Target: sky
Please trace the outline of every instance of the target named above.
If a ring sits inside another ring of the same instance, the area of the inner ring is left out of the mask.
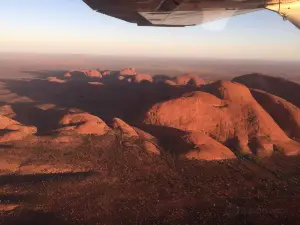
[[[274,12],[263,10],[197,26],[180,28],[139,27],[134,24],[129,23],[92,11],[82,0],[0,0],[0,52],[17,52],[67,54],[84,54],[132,56],[205,58],[228,59],[256,59],[290,61],[300,61],[300,30],[287,21],[283,21],[281,17]]]

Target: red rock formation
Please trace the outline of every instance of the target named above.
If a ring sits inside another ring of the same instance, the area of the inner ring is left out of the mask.
[[[121,133],[123,137],[128,138],[137,137],[139,136],[135,130],[129,125],[122,120],[118,118],[114,118],[113,121],[112,127],[113,125],[113,127],[116,131]]]
[[[110,129],[101,119],[95,116],[88,113],[70,113],[68,114],[63,116],[59,122],[59,126],[60,124],[61,128],[57,130],[59,133],[64,134],[73,133],[84,134],[103,135],[107,133]]]
[[[12,105],[4,105],[0,107],[0,115],[7,117],[11,119],[15,117],[16,115],[16,114],[11,106]]]
[[[14,141],[22,140],[28,136],[35,134],[37,131],[36,127],[31,126],[27,126],[23,125],[16,121],[6,117],[0,115],[0,129],[1,133],[0,138],[0,143]]]
[[[270,139],[270,143],[288,143],[290,140],[275,122],[272,118],[255,100],[252,96],[248,88],[240,84],[222,81],[206,85],[205,90],[210,93],[200,92],[193,92],[182,97],[154,105],[146,114],[144,119],[144,123],[159,126],[175,128],[184,131],[201,132],[210,136],[216,140],[228,146],[232,149],[243,154],[257,153],[257,142],[259,145],[259,155],[266,155],[270,154],[269,148],[267,144],[261,141],[262,138]]]
[[[85,76],[92,78],[102,78],[102,76],[100,72],[96,70],[86,70],[82,72],[86,73],[85,74]]]
[[[71,77],[76,79],[77,78],[102,78],[102,74],[99,71],[95,70],[73,70],[69,72],[64,75],[64,77],[68,78],[72,78]]]
[[[49,77],[46,79],[50,82],[55,83],[65,83],[66,81],[67,80],[63,80],[56,77]]]
[[[103,77],[110,76],[111,75],[111,71],[109,70],[103,70],[105,71],[101,71],[101,73]]]
[[[138,83],[145,82],[152,83],[153,81],[152,76],[148,74],[138,74],[133,77],[133,82]]]
[[[64,74],[64,77],[68,78],[72,77],[71,72],[68,72]]]
[[[155,137],[154,137],[146,132],[139,129],[131,126],[126,123],[122,120],[118,118],[114,118],[112,126],[113,126],[114,130],[122,136],[122,138],[133,140],[138,142],[141,147],[142,148],[146,151],[150,153],[152,153],[158,155],[160,154],[160,151],[158,147],[158,142]]]
[[[170,80],[167,80],[163,81],[164,84],[172,86],[176,85],[176,83],[174,81]]]
[[[235,154],[228,148],[223,145],[215,140],[204,134],[200,132],[191,132],[182,137],[183,139],[187,144],[187,149],[183,150],[185,151],[184,156],[189,159],[206,160],[217,160],[232,159],[236,158]]]
[[[128,76],[129,75],[130,76],[138,74],[136,73],[136,69],[134,68],[126,68],[122,69],[119,73],[119,75],[126,76],[127,75]]]
[[[186,74],[178,76],[177,76],[174,78],[174,82],[178,85],[190,85],[197,86],[205,84],[205,81],[203,80],[199,77],[193,74]]]

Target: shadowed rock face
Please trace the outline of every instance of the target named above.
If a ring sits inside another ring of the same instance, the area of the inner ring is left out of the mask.
[[[258,102],[272,117],[275,121],[283,130],[289,137],[295,139],[300,140],[300,109],[291,103],[281,98],[263,91],[255,89],[252,89],[251,92],[253,96]]]
[[[250,88],[262,90],[274,95],[282,98],[290,102],[295,105],[295,106],[300,107],[300,84],[292,82],[288,80],[282,78],[274,77],[269,76],[260,74],[248,74],[250,75],[246,75],[234,78],[233,81],[241,83]]]
[[[156,75],[154,76],[153,77],[153,82],[156,83],[160,83],[168,80],[172,80],[172,78],[166,75]]]

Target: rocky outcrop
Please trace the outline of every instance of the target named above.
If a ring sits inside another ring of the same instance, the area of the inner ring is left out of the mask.
[[[148,74],[138,74],[133,77],[133,82],[136,83],[152,83],[153,81],[152,76]]]
[[[170,80],[166,80],[162,82],[163,84],[171,86],[177,85],[176,84],[174,81]]]
[[[4,105],[0,107],[0,115],[7,117],[11,119],[15,117],[16,115],[16,114],[11,106],[12,105]]]
[[[84,75],[91,78],[102,78],[102,74],[98,71],[96,70],[86,70],[82,71],[86,74]]]
[[[102,74],[97,70],[74,70],[70,71],[64,75],[64,77],[69,78],[77,79],[92,78],[98,78],[96,79],[102,78]]]
[[[122,120],[118,118],[114,118],[112,126],[113,126],[115,132],[121,135],[122,139],[129,140],[134,144],[135,143],[146,151],[150,153],[156,154],[159,155],[160,151],[158,146],[158,142],[155,137],[146,132],[135,127],[133,127],[129,125]]]
[[[186,85],[199,86],[205,84],[205,81],[203,80],[199,77],[193,74],[186,74],[178,76],[177,75],[174,79],[174,82],[178,85]]]
[[[135,130],[129,125],[122,120],[118,118],[114,118],[113,121],[112,127],[113,127],[115,131],[119,132],[123,137],[128,138],[137,137],[139,136]]]
[[[182,137],[182,138],[186,144],[186,146],[184,150],[186,152],[182,155],[188,159],[207,160],[219,160],[232,159],[236,158],[235,154],[228,148],[223,145],[210,137],[200,132],[190,132]]]
[[[0,115],[0,143],[14,141],[18,141],[23,139],[27,137],[36,133],[37,133],[37,128],[33,126],[27,126],[23,125],[18,122],[7,117],[3,116]]]
[[[124,76],[132,76],[137,74],[136,71],[136,69],[134,68],[126,68],[122,69],[119,73],[119,75]]]
[[[66,80],[63,80],[56,77],[51,77],[47,78],[48,81],[54,83],[60,83],[61,84],[66,82]]]
[[[60,127],[57,131],[61,134],[65,134],[74,133],[85,135],[103,135],[110,131],[110,128],[106,125],[104,121],[97,117],[88,113],[70,113],[68,114],[63,116],[59,122]]]

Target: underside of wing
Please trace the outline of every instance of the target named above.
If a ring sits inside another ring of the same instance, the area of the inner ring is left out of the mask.
[[[199,11],[185,11],[163,12],[140,12],[139,14],[143,16],[147,21],[153,25],[178,26],[188,26],[201,24],[225,18],[229,18],[236,15],[243,14],[254,11],[256,10],[252,9],[245,10],[239,9],[232,9],[220,8],[208,9],[210,8]]]
[[[224,18],[228,18],[233,16],[250,12],[263,8],[263,0],[246,1],[242,0],[220,1],[212,0],[214,1],[200,0],[84,0],[90,7],[98,12],[142,26],[168,26],[172,27],[196,25]]]

